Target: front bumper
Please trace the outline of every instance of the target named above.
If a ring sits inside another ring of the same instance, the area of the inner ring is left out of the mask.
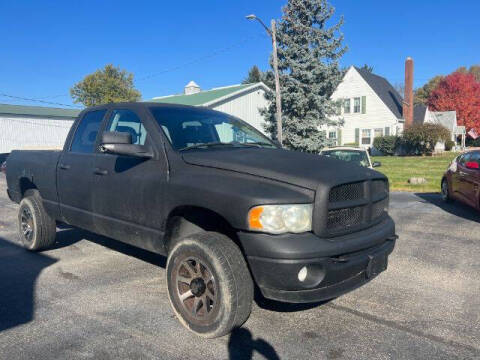
[[[396,240],[394,222],[389,218],[383,222],[371,228],[339,238],[323,239],[311,234],[289,234],[278,236],[249,233],[240,233],[239,237],[247,256],[247,260],[254,278],[262,293],[266,298],[293,303],[313,302],[331,299],[350,291],[366,283],[386,269],[388,256],[393,250]],[[307,270],[307,275],[303,281],[299,281],[299,272],[304,266]]]

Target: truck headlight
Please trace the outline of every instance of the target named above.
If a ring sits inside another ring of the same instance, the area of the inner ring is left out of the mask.
[[[293,204],[289,205],[264,205],[251,208],[248,214],[248,218],[249,230],[258,231],[275,234],[286,233],[290,232],[295,233],[307,232],[312,230],[312,222],[313,204]]]

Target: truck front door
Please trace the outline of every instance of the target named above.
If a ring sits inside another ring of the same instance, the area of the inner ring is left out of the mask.
[[[93,175],[95,152],[95,146],[102,121],[107,111],[105,108],[101,110],[95,110],[85,113],[76,126],[73,137],[68,139],[58,163],[57,168],[57,189],[59,197],[61,214],[64,221],[68,223],[88,230],[95,231],[92,213],[92,201]]]
[[[145,145],[151,148],[155,154],[153,158],[149,159],[106,153],[98,152],[95,159],[94,180],[94,207],[97,229],[100,233],[145,249],[161,253],[163,252],[163,235],[162,228],[164,217],[163,209],[167,172],[167,162],[163,151],[157,151],[153,143],[151,133],[157,130],[144,121],[143,109],[119,108],[112,110],[106,123],[105,131],[127,132],[132,135],[132,144]]]

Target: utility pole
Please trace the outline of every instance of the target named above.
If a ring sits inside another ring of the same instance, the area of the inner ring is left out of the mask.
[[[278,65],[277,49],[276,34],[276,23],[274,19],[271,20],[271,29],[266,26],[261,19],[256,16],[257,15],[252,14],[245,17],[249,20],[257,20],[265,29],[272,40],[273,56],[273,64],[275,79],[276,105],[276,115],[277,135],[277,139],[283,146],[282,121],[281,96],[280,91],[280,87]]]

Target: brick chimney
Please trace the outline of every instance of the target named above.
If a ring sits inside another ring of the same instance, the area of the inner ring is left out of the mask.
[[[407,128],[413,124],[413,69],[414,65],[413,64],[413,60],[411,57],[407,57],[405,64],[405,79],[403,107],[403,117],[405,121],[404,128]]]

